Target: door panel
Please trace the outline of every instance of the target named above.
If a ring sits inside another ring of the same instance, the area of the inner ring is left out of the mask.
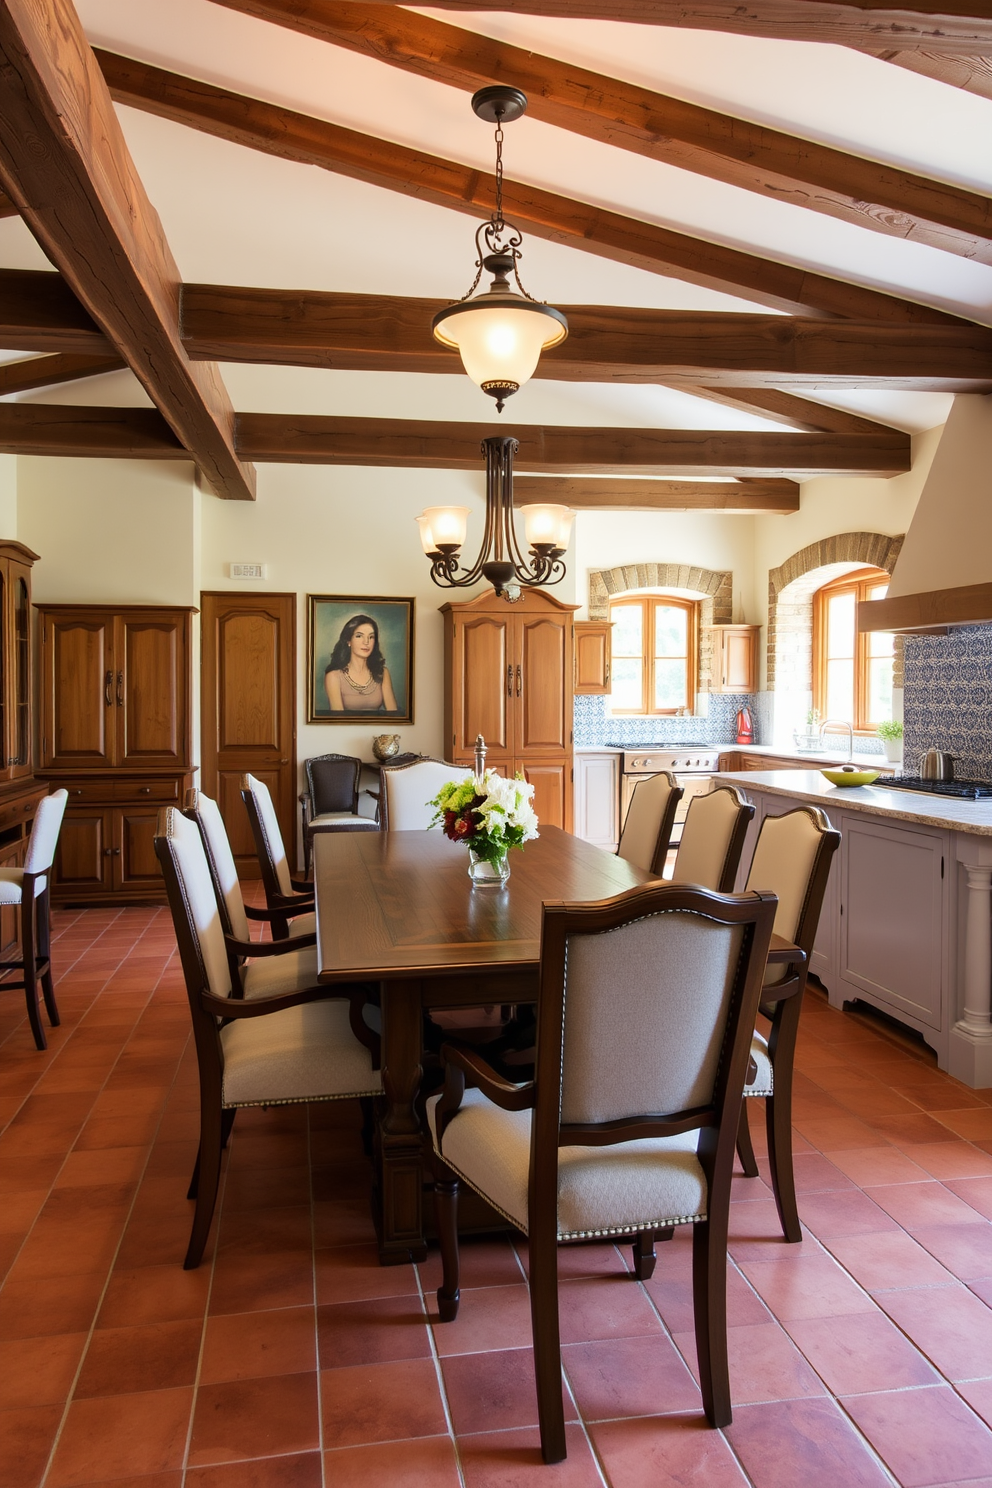
[[[456,622],[454,642],[457,654],[453,674],[459,685],[453,701],[453,741],[446,741],[446,751],[451,748],[457,761],[472,755],[477,735],[482,734],[486,742],[488,763],[505,761],[512,748],[508,727],[508,716],[515,679],[511,664],[514,660],[510,650],[511,619],[489,615],[481,615]]]
[[[63,821],[54,868],[54,886],[64,891],[90,893],[111,892],[113,877],[113,813],[112,809],[69,807]]]
[[[245,877],[258,877],[258,867],[245,809],[240,797],[240,776],[247,771],[264,781],[271,791],[290,862],[296,862],[296,594],[236,594],[224,592],[202,594],[201,746],[203,790],[218,801],[230,838],[238,867]]]
[[[184,767],[187,762],[182,722],[187,717],[187,679],[183,662],[186,651],[184,631],[188,616],[124,616],[119,621],[114,694],[119,733],[119,763],[127,765]]]
[[[11,750],[6,761],[5,779],[29,777],[32,773],[31,719],[32,691],[30,648],[30,570],[28,566],[10,561],[9,568],[10,639],[9,722],[7,737]]]
[[[112,616],[71,615],[47,616],[45,622],[50,642],[45,648],[45,673],[43,681],[42,765],[56,769],[115,765],[116,721]]]
[[[145,886],[157,893],[162,891],[161,872],[155,852],[154,843],[158,813],[156,809],[138,806],[117,808],[118,842],[114,845],[120,850],[114,856],[116,879],[115,888],[138,888]]]
[[[572,690],[567,670],[566,622],[556,616],[538,616],[518,617],[518,654],[522,676],[522,687],[516,707],[517,727],[516,754],[561,753],[569,748],[569,721],[564,704],[566,696],[571,700]]]
[[[557,761],[516,760],[516,768],[534,788],[534,807],[540,825],[560,827],[567,830],[570,824],[571,766],[568,758]]]

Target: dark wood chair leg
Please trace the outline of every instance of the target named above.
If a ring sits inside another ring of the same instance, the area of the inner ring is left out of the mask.
[[[60,1025],[60,1017],[55,998],[51,964],[50,892],[48,887],[37,902],[37,938],[39,963],[42,967],[41,982],[44,999],[50,1024],[54,1027]]]
[[[798,1214],[793,1163],[791,1117],[794,1056],[798,1033],[802,996],[801,992],[776,1006],[769,1038],[769,1051],[773,1073],[773,1094],[766,1102],[766,1126],[773,1191],[784,1236],[790,1244],[802,1241],[802,1230]]]
[[[460,1258],[457,1226],[459,1182],[455,1174],[436,1158],[434,1168],[434,1196],[436,1220],[443,1269],[442,1282],[437,1293],[438,1314],[442,1322],[453,1321],[457,1316],[460,1298]]]
[[[221,1148],[225,1151],[232,1130],[237,1112],[237,1108],[228,1108],[222,1110],[221,1117]]]
[[[373,1097],[365,1096],[359,1098],[360,1107],[362,1116],[361,1139],[364,1153],[369,1157],[373,1156],[374,1146],[375,1120],[374,1115],[375,1110]]]
[[[753,1148],[750,1132],[747,1110],[747,1098],[742,1101],[737,1137],[737,1153],[745,1176],[752,1177],[759,1177],[759,1170]]]
[[[194,1174],[196,1208],[188,1247],[183,1266],[185,1270],[196,1269],[201,1261],[212,1221],[218,1189],[221,1163],[223,1114],[218,1104],[205,1101],[201,1107],[201,1129],[200,1146]]]
[[[638,1280],[643,1281],[650,1279],[654,1272],[657,1259],[655,1249],[655,1230],[645,1230],[638,1233],[633,1244],[633,1251],[634,1273]]]
[[[194,1200],[197,1198],[200,1169],[200,1149],[198,1148],[193,1170],[186,1196],[187,1200]]]
[[[558,1297],[557,1238],[553,1217],[550,1225],[535,1225],[532,1221],[529,1239],[530,1274],[530,1295],[542,1457],[547,1464],[563,1461],[567,1453],[563,1405]]]
[[[712,1214],[708,1220],[696,1222],[693,1232],[693,1298],[695,1333],[703,1407],[709,1424],[715,1428],[730,1425],[732,1418],[727,1341],[726,1287],[728,1214],[729,1206],[725,1206],[722,1213]]]
[[[37,1050],[42,1051],[47,1048],[47,1039],[41,1023],[38,995],[38,978],[35,945],[35,905],[33,901],[29,903],[22,898],[20,909],[20,917],[25,999],[28,1018]]]

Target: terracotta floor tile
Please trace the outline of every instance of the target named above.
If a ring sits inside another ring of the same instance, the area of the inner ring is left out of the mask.
[[[18,1339],[89,1330],[106,1280],[106,1269],[85,1275],[61,1276],[46,1280],[42,1290],[33,1276],[19,1280],[12,1272],[0,1294],[0,1336],[6,1339]]]
[[[746,1480],[722,1433],[711,1430],[701,1412],[694,1415],[672,1415],[597,1423],[589,1427],[593,1443],[605,1467],[609,1482],[621,1488],[745,1488]]]
[[[886,1146],[835,1152],[831,1160],[845,1174],[860,1186],[909,1183],[924,1180],[927,1174],[904,1153],[890,1145]]]
[[[182,1465],[193,1392],[189,1389],[172,1389],[75,1401],[71,1404],[47,1482],[54,1488],[70,1488],[109,1479],[168,1471]]]
[[[745,1276],[774,1315],[784,1321],[802,1318],[840,1317],[873,1310],[872,1302],[835,1261],[825,1254],[795,1254],[802,1248],[789,1246],[789,1252],[773,1262],[742,1262],[742,1269]]]
[[[946,1224],[966,1224],[978,1219],[976,1212],[945,1185],[934,1180],[920,1183],[909,1183],[865,1190],[869,1197],[887,1212],[905,1229],[911,1233],[920,1228]]]
[[[808,1484],[810,1488],[890,1488],[888,1477],[832,1399],[786,1401],[735,1407],[733,1424],[725,1430],[727,1439],[743,1465],[754,1488],[796,1488],[796,1484]]]
[[[840,1331],[831,1318],[802,1319],[786,1323],[786,1329],[807,1360],[821,1377],[832,1394],[858,1393],[938,1383],[940,1378],[927,1361],[881,1311],[850,1318],[850,1326]]]
[[[957,1391],[980,1417],[992,1428],[992,1379],[987,1378],[980,1380],[961,1382],[956,1386]]]
[[[264,1307],[287,1307],[312,1305],[314,1292],[313,1261],[310,1252],[300,1250],[282,1251],[276,1250],[268,1254],[228,1253],[217,1260],[210,1302],[210,1313],[240,1313]]]
[[[918,1116],[877,1118],[872,1123],[877,1135],[903,1150],[910,1150],[916,1146],[955,1140],[957,1134],[939,1120],[924,1113]]]
[[[832,1194],[805,1194],[799,1201],[800,1219],[818,1239],[824,1240],[831,1237],[876,1233],[896,1228],[894,1222],[885,1211],[860,1189]],[[885,1193],[898,1191],[898,1187],[878,1190]]]
[[[334,1488],[396,1488],[459,1488],[460,1482],[452,1442],[446,1436],[434,1438],[342,1449],[325,1454],[326,1482]],[[241,1484],[232,1484],[229,1488],[242,1488]],[[281,1482],[271,1488],[284,1488]]]
[[[70,1152],[55,1181],[55,1187],[86,1187],[109,1184],[136,1185],[141,1176],[148,1157],[148,1148],[142,1146],[98,1149],[86,1151]]]
[[[319,1417],[317,1376],[314,1372],[201,1386],[197,1394],[189,1456],[190,1465],[200,1466],[248,1458],[309,1452],[319,1447]]]
[[[915,1238],[943,1265],[956,1277],[968,1282],[992,1275],[992,1225],[978,1223],[928,1227],[915,1231]]]
[[[849,1114],[824,1117],[815,1116],[798,1118],[794,1123],[796,1129],[820,1152],[829,1154],[834,1151],[849,1149],[862,1149],[874,1145],[877,1141],[873,1123],[869,1124]],[[901,1117],[888,1119],[908,1119]]]
[[[992,1156],[966,1141],[954,1141],[924,1145],[908,1150],[907,1155],[935,1178],[945,1181],[951,1179],[977,1177],[992,1175]]]
[[[559,1313],[562,1344],[641,1336],[656,1336],[661,1330],[659,1319],[643,1287],[630,1275],[561,1282],[559,1286]]]
[[[810,1397],[825,1394],[824,1386],[780,1325],[773,1323],[728,1329],[728,1353],[732,1401],[736,1404]],[[674,1340],[694,1374],[698,1378],[694,1334],[678,1334]]]
[[[202,1329],[199,1319],[95,1331],[92,1335],[75,1393],[76,1398],[122,1394],[192,1385],[195,1381]]]
[[[587,1422],[634,1416],[698,1411],[701,1407],[699,1391],[683,1360],[669,1339],[663,1335],[567,1345],[562,1351],[563,1365],[579,1411]]]
[[[271,1375],[308,1373],[316,1368],[316,1333],[313,1307],[268,1310],[239,1314],[212,1315],[208,1320],[203,1345],[200,1384],[210,1384]]]
[[[319,1451],[292,1455],[272,1457],[202,1468],[192,1468],[186,1472],[185,1482],[188,1488],[322,1488],[321,1461]],[[135,1484],[133,1488],[142,1488],[141,1484]]]
[[[992,1177],[965,1177],[947,1181],[946,1185],[951,1191],[987,1220],[992,1220]]]
[[[86,1335],[82,1333],[68,1333],[0,1342],[0,1411],[62,1403],[66,1399],[86,1343]]]
[[[367,1195],[360,1198],[337,1200],[333,1202],[316,1202],[313,1206],[314,1242],[318,1247],[345,1245],[374,1244],[376,1238]]]
[[[126,1269],[114,1268],[98,1318],[98,1327],[104,1329],[201,1318],[205,1309],[210,1286],[210,1267],[204,1266],[194,1271],[184,1271],[180,1266],[169,1265]]]
[[[730,1209],[728,1248],[730,1254],[739,1265],[743,1259],[767,1260],[781,1253],[785,1244],[774,1200],[765,1202],[747,1203],[732,1203]]]
[[[422,1310],[419,1298],[387,1298],[322,1306],[317,1309],[319,1361],[322,1370],[351,1365],[390,1362],[398,1360],[429,1357],[430,1351],[426,1317]]]
[[[440,1363],[454,1431],[459,1435],[489,1430],[514,1429],[537,1424],[537,1404],[533,1354],[529,1347],[447,1356]],[[563,1400],[566,1404],[566,1417],[575,1419],[575,1411],[563,1386]]]
[[[488,1239],[464,1237],[460,1243],[460,1281],[462,1289],[517,1284],[523,1279],[520,1262],[512,1244],[508,1239]],[[424,1262],[417,1267],[425,1293],[436,1292],[441,1280],[440,1252],[433,1248]],[[577,1258],[569,1253],[582,1251],[590,1257],[612,1252],[613,1264],[619,1268],[620,1263],[613,1246],[559,1248],[559,1275],[572,1274],[566,1272],[566,1266]],[[589,1268],[593,1263],[591,1258],[577,1274],[594,1274]],[[405,1266],[388,1269],[406,1272]],[[368,1253],[376,1254],[373,1246]]]
[[[465,1437],[458,1441],[466,1488],[537,1488],[602,1488],[602,1480],[586,1439],[578,1425],[566,1425],[567,1458],[563,1463],[546,1465],[540,1454],[539,1434],[536,1428]]]
[[[897,1290],[878,1294],[879,1303],[896,1323],[950,1381],[992,1376],[992,1310],[964,1286],[956,1285],[950,1288]]]
[[[318,1303],[328,1304],[390,1296],[417,1294],[417,1276],[412,1265],[382,1266],[379,1261],[377,1247],[370,1245],[344,1246],[315,1251],[316,1293]],[[430,1267],[438,1273],[431,1286],[424,1280],[425,1291],[437,1288],[440,1273],[438,1260],[436,1267]],[[421,1274],[429,1268],[422,1266]]]
[[[955,1134],[968,1140],[992,1138],[992,1107],[986,1106],[967,1109],[940,1112],[939,1119],[942,1124]]]
[[[832,1237],[826,1243],[832,1254],[857,1282],[871,1292],[896,1287],[951,1284],[955,1278],[915,1239],[899,1228],[887,1232],[857,1236]]]
[[[660,1266],[655,1272],[655,1277],[646,1284],[648,1294],[670,1332],[687,1332],[693,1330],[694,1322],[691,1276],[669,1281]],[[727,1308],[728,1326],[739,1326],[767,1322],[771,1319],[768,1309],[749,1283],[732,1263],[727,1267]],[[668,1252],[662,1252],[660,1260],[665,1263],[668,1259]]]
[[[51,1450],[62,1414],[63,1406],[59,1405],[41,1405],[0,1411],[0,1463],[2,1467],[4,1483],[14,1488],[31,1488],[40,1481]]]
[[[839,1190],[854,1187],[844,1165],[838,1159],[838,1153],[829,1159],[818,1152],[794,1154],[793,1161],[794,1175],[797,1193]],[[767,1161],[763,1160],[759,1165],[771,1191],[770,1171],[767,1167]]]
[[[435,1436],[446,1433],[447,1427],[434,1361],[430,1359],[414,1359],[381,1364],[363,1365],[334,1369],[322,1374],[320,1381],[324,1449],[363,1445],[376,1442]]]
[[[921,1488],[925,1485],[967,1481],[985,1474],[992,1459],[992,1433],[948,1386],[940,1386],[921,1389],[847,1397],[841,1402],[904,1488]]]
[[[429,1293],[426,1299],[431,1318],[435,1345],[440,1356],[492,1349],[529,1347],[531,1343],[531,1321],[529,1295],[526,1285],[520,1285],[462,1290],[458,1316],[453,1321],[441,1322],[437,1319],[435,1297]]]

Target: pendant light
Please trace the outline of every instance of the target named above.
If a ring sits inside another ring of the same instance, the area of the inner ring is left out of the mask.
[[[556,309],[533,298],[522,285],[518,270],[522,233],[504,219],[502,203],[503,169],[502,159],[503,125],[520,117],[527,108],[526,94],[512,87],[497,85],[480,90],[472,97],[472,107],[477,116],[496,125],[495,205],[493,215],[476,233],[476,278],[464,298],[436,314],[431,325],[436,341],[459,352],[465,370],[471,379],[496,401],[497,411],[502,412],[505,400],[534,374],[542,351],[563,342],[569,332],[566,317]],[[490,288],[475,295],[483,271],[494,275]],[[517,288],[510,286],[511,273]]]

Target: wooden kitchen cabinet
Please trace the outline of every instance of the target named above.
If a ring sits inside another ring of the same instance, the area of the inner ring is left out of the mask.
[[[743,694],[756,692],[758,688],[758,648],[760,627],[753,625],[730,624],[706,627],[706,632],[712,642],[712,669],[709,691],[720,694]]]
[[[512,606],[491,591],[467,603],[447,603],[441,607],[445,625],[445,756],[455,764],[473,764],[476,735],[483,734],[487,748],[487,764],[508,776],[519,770],[535,787],[535,808],[541,821],[570,830],[572,818],[573,613],[575,609],[538,590],[526,590]]]
[[[153,844],[160,805],[180,804],[192,779],[190,709],[192,608],[77,606],[39,606],[41,629],[41,773],[52,790],[64,785],[70,795],[52,881],[55,902],[119,903],[161,899],[164,893]]]
[[[577,622],[573,623],[574,635],[574,691],[576,695],[609,695],[611,688],[611,646],[612,622],[594,621]]]

